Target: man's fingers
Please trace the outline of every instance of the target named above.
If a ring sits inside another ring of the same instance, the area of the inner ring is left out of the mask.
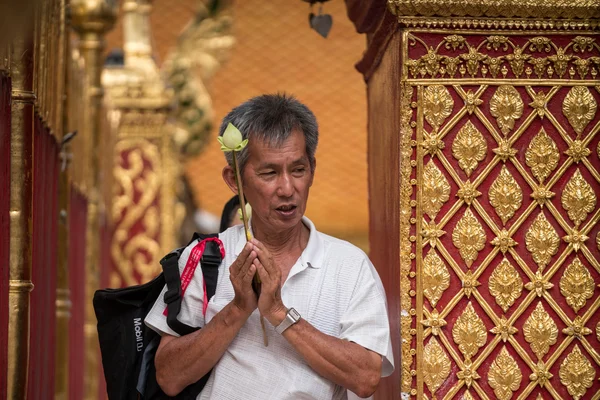
[[[237,276],[241,278],[242,279],[244,279],[257,256],[256,252],[255,251],[251,251],[249,255],[247,257],[239,270],[239,272]]]
[[[237,258],[232,264],[230,268],[230,273],[235,276],[239,275],[241,268],[243,268],[245,262],[252,251],[254,247],[252,243],[246,243],[246,244],[240,253]]]
[[[262,282],[266,282],[269,278],[269,275],[264,266],[261,262],[259,258],[256,258],[253,263],[260,277]]]

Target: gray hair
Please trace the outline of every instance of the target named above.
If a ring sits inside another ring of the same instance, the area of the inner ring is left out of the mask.
[[[302,131],[305,137],[306,149],[311,169],[314,173],[315,163],[315,154],[318,142],[318,125],[315,117],[311,110],[294,97],[283,94],[267,94],[252,98],[233,109],[223,120],[218,134],[222,136],[228,124],[231,123],[241,131],[244,139],[259,139],[276,146],[283,144],[290,136],[293,130],[298,129]],[[248,149],[247,147],[236,154],[241,171],[243,171],[248,157]],[[229,165],[233,167],[233,157],[231,152],[226,152],[225,156]]]

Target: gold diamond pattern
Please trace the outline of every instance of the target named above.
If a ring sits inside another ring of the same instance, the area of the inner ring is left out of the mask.
[[[575,173],[568,182],[562,194],[561,199],[562,206],[566,210],[571,221],[577,226],[586,219],[588,214],[594,210],[597,202],[596,196],[590,184],[583,177],[579,169],[577,169]]]
[[[525,237],[526,246],[527,250],[531,253],[534,260],[539,266],[540,268],[544,268],[550,261],[550,260],[557,252],[560,241],[560,239],[556,231],[546,217],[543,212],[540,212],[528,230]]]
[[[421,347],[423,374],[424,398],[466,398],[476,391],[479,398],[562,398],[568,393],[571,398],[600,398],[591,389],[599,366],[600,323],[590,323],[591,316],[600,311],[595,278],[597,266],[589,257],[600,249],[600,234],[593,228],[600,221],[597,198],[600,171],[596,171],[595,140],[588,135],[597,134],[598,119],[593,88],[528,87],[516,89],[516,85],[492,86],[484,90],[446,86],[451,93],[454,89],[465,100],[461,119],[455,118],[454,106],[441,88],[421,87],[424,103],[429,102],[429,121],[426,112],[421,115],[433,128],[433,132],[422,131],[424,140],[436,136],[436,152],[416,146],[424,156],[421,172],[421,216],[427,215],[432,222],[422,220],[420,238],[424,248],[421,260],[420,279],[423,302],[429,303],[417,323],[424,335],[426,346]],[[443,385],[450,377],[446,372],[446,359],[459,381],[450,388]],[[536,73],[538,66],[525,61],[522,74]],[[459,292],[450,272],[456,272],[463,297]],[[479,130],[473,122],[478,119],[486,129]],[[557,98],[562,99],[562,111],[555,106]],[[450,39],[459,47],[462,38]],[[446,135],[453,129],[457,136]],[[502,135],[493,131],[499,127]]]
[[[455,228],[452,235],[452,239],[455,246],[468,267],[472,265],[473,261],[477,258],[478,252],[484,248],[486,239],[485,238],[485,232],[480,222],[474,215],[470,208],[467,208],[462,218],[460,219]]]
[[[561,293],[566,299],[568,305],[576,312],[585,306],[586,301],[592,297],[595,287],[595,283],[589,271],[577,257],[565,270],[560,280],[560,289]]]
[[[423,293],[430,303],[434,308],[444,292],[450,286],[450,273],[442,260],[432,248],[430,250],[424,260],[423,271]]]
[[[434,219],[444,204],[448,201],[450,192],[450,186],[448,181],[444,175],[431,159],[424,168],[423,179],[423,193],[422,210],[432,219]]]
[[[459,349],[466,359],[470,360],[487,341],[487,332],[484,323],[474,309],[470,301],[462,314],[458,317],[452,329],[452,336]]]
[[[570,124],[577,134],[581,134],[590,121],[592,121],[596,113],[597,105],[596,101],[587,87],[583,86],[574,86],[569,92],[565,98],[562,109],[563,113],[567,118]]]
[[[557,167],[560,156],[557,146],[553,139],[542,128],[536,136],[531,141],[525,153],[526,164],[530,167],[534,176],[538,179],[541,184]]]
[[[505,257],[500,264],[493,271],[489,279],[489,290],[491,295],[496,299],[496,303],[506,312],[509,308],[521,294],[523,287],[523,282],[517,271]]]
[[[450,374],[451,365],[450,360],[446,353],[435,337],[432,337],[428,344],[424,347],[424,361],[423,365],[424,373],[424,381],[431,393],[434,394]]]
[[[540,361],[546,353],[547,354],[551,346],[556,343],[558,335],[558,329],[556,324],[554,321],[544,308],[540,300],[532,313],[526,321],[523,327],[523,332],[526,340],[530,345],[532,350]]]
[[[522,374],[516,361],[509,353],[506,348],[504,345],[499,354],[493,362],[488,373],[488,381],[494,392],[497,399],[502,400],[510,400],[514,392],[519,388],[522,378]]]
[[[523,197],[522,190],[515,179],[511,174],[506,166],[503,165],[500,173],[489,188],[489,195],[490,203],[494,208],[504,225],[508,221],[521,206]]]
[[[458,164],[465,173],[468,178],[481,160],[485,160],[487,149],[487,145],[483,136],[479,130],[473,125],[471,121],[468,121],[460,130],[454,140],[452,146],[452,155],[458,160]]]
[[[569,394],[576,400],[583,398],[587,391],[592,385],[596,373],[590,362],[582,353],[578,345],[576,345],[572,351],[563,361],[560,366],[559,374],[561,383],[566,386]]]

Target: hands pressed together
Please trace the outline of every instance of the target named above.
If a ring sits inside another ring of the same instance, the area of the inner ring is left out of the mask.
[[[235,293],[233,304],[248,316],[258,307],[260,312],[273,326],[277,326],[285,317],[287,310],[281,299],[281,271],[275,263],[271,254],[261,242],[256,239],[253,239],[244,246],[242,251],[230,267],[230,277]],[[252,288],[252,279],[257,272],[261,280],[261,292],[258,298]]]

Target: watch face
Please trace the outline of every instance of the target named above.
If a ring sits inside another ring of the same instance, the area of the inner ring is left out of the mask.
[[[290,308],[288,311],[288,314],[296,321],[298,321],[301,317],[300,315],[294,308]]]

